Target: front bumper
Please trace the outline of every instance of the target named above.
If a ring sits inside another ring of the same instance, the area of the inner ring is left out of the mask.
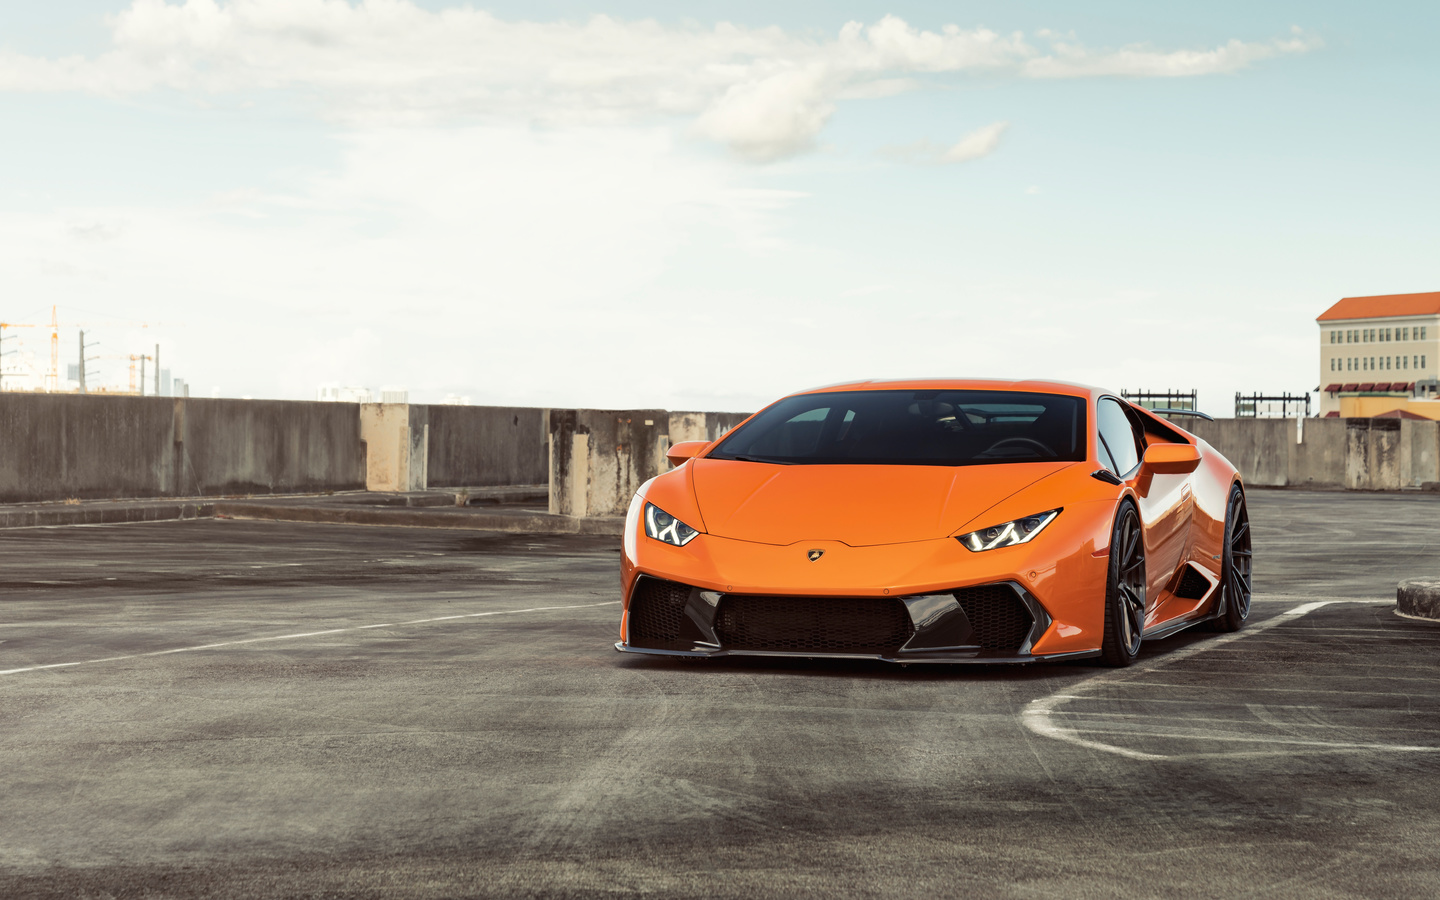
[[[1011,581],[898,597],[834,597],[768,596],[724,593],[641,575],[634,586],[627,618],[627,639],[614,645],[621,652],[690,657],[816,657],[876,660],[899,663],[1025,663],[1045,658],[1089,656],[1093,650],[1035,656],[1032,649],[1054,620],[1024,585]]]

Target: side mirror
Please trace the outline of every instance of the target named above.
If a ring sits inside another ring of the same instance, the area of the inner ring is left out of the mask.
[[[1142,473],[1161,474],[1186,474],[1194,471],[1200,465],[1201,457],[1198,448],[1191,444],[1173,443],[1159,443],[1148,446],[1143,457],[1141,469]]]
[[[707,441],[684,441],[672,445],[668,450],[666,456],[672,466],[677,466],[690,459],[694,458],[711,443]]]

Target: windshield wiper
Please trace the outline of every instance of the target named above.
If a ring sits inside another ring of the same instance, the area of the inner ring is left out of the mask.
[[[786,461],[741,455],[717,457],[713,458],[737,461],[764,463],[782,465],[791,465],[795,463]]]

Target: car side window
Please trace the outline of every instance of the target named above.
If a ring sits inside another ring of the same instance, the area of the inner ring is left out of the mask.
[[[1140,449],[1134,429],[1128,417],[1117,401],[1109,398],[1102,398],[1097,405],[1098,430],[1103,450],[1108,450],[1109,458],[1113,463],[1112,470],[1118,475],[1125,475],[1138,466],[1140,459]],[[1106,456],[1102,453],[1101,457],[1102,463]]]

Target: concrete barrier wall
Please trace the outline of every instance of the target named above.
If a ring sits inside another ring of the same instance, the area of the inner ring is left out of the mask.
[[[1340,488],[1360,490],[1402,490],[1440,483],[1440,422],[1376,418],[1272,419],[1181,420],[1175,422],[1212,445],[1235,465],[1247,482],[1254,485]]]
[[[428,482],[431,487],[454,487],[544,484],[548,476],[547,446],[549,422],[547,409],[433,405],[424,407],[430,435],[428,449]]]
[[[2,393],[0,397],[0,503],[47,499],[94,499],[169,495],[177,490],[176,402],[165,398],[109,398],[59,395]]]
[[[528,408],[125,397],[0,393],[0,502],[314,492],[364,489],[394,491],[545,483],[556,465],[567,474],[579,440],[584,441],[583,487],[570,488],[562,477],[558,502],[582,515],[608,515],[625,506],[633,487],[669,467],[663,456],[672,441],[718,438],[747,416],[739,413],[573,410],[552,418],[549,410]],[[555,423],[564,430],[561,453],[552,459],[550,444]]]
[[[364,484],[365,458],[355,404],[227,399],[153,399],[174,406],[181,471],[175,493],[182,496],[210,496],[236,494],[304,493],[361,489]]]
[[[622,515],[634,490],[647,479],[668,469],[665,450],[680,440],[715,440],[744,419],[747,414],[650,410],[544,410],[529,408],[395,405],[0,393],[0,502],[310,492],[365,489],[396,490],[550,482],[552,511],[577,516]],[[1382,490],[1408,489],[1440,483],[1440,423],[1413,419],[1301,419],[1176,420],[1232,460],[1250,484]]]
[[[0,502],[310,492],[360,489],[364,484],[364,448],[360,442],[357,406],[350,404],[0,393]]]

